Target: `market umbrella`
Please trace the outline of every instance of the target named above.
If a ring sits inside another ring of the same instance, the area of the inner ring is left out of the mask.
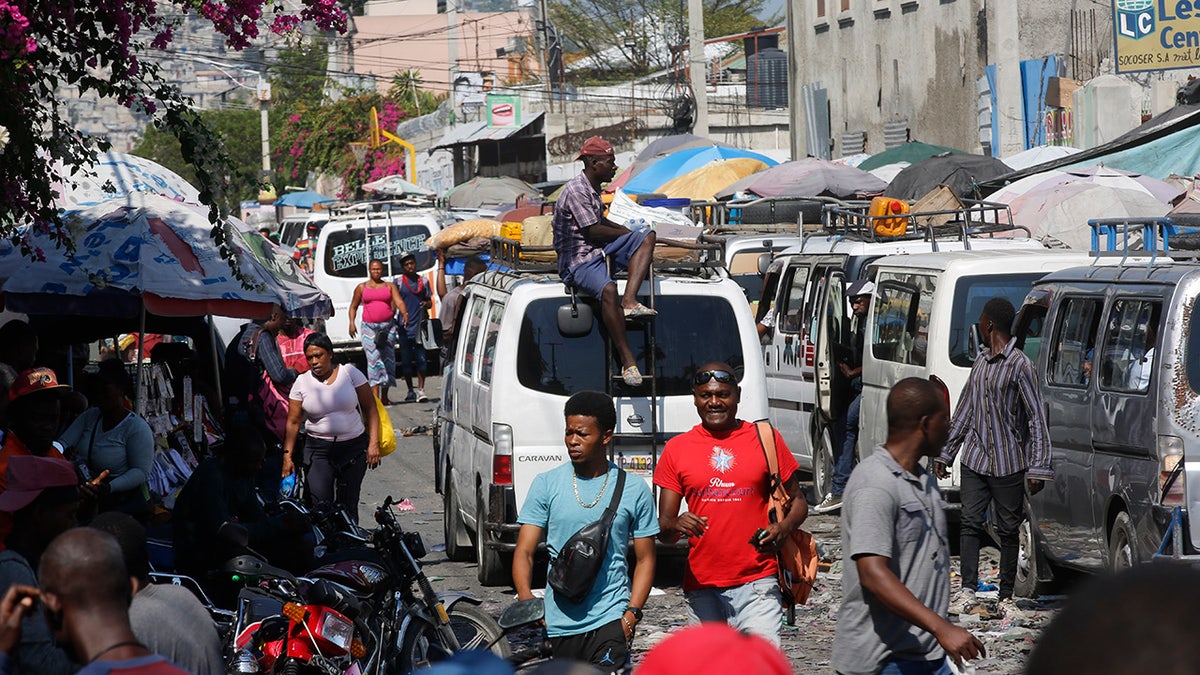
[[[73,173],[59,163],[56,167],[55,181],[51,186],[59,193],[55,203],[59,209],[68,211],[109,201],[116,197],[141,193],[158,194],[174,200],[192,204],[201,204],[199,191],[175,172],[151,160],[120,152],[109,151],[97,154],[94,163],[86,169]]]
[[[726,144],[701,136],[688,133],[665,136],[652,142],[636,155],[635,162],[650,162],[661,158],[680,150],[698,147],[717,146],[730,147]]]
[[[289,192],[281,196],[274,202],[274,206],[283,207],[294,207],[304,209],[311,209],[320,204],[331,203],[337,201],[333,198],[311,190],[304,190],[300,191]]]
[[[911,165],[909,162],[896,162],[898,163],[889,164],[869,170],[868,173],[882,180],[886,183],[890,183],[903,169]]]
[[[361,187],[367,191],[392,196],[435,196],[434,192],[409,181],[405,177],[393,174],[365,184]]]
[[[960,198],[974,196],[980,183],[996,176],[1011,172],[1010,168],[998,159],[989,156],[947,153],[928,158],[915,163],[899,172],[884,192],[885,196],[900,199],[918,199],[940,185],[945,184]]]
[[[65,227],[75,251],[55,247],[47,235],[29,231],[27,239],[44,259],[29,258],[12,249],[5,258],[17,257],[4,265],[10,273],[2,286],[8,309],[25,313],[106,317],[135,316],[144,311],[161,316],[199,316],[211,314],[248,318],[265,316],[270,304],[279,303],[290,315],[314,318],[331,316],[332,304],[328,297],[299,272],[282,274],[282,260],[251,247],[243,224],[230,217],[229,242],[249,289],[239,280],[214,243],[206,208],[181,203],[158,195],[136,193],[65,214]]]
[[[1160,217],[1168,212],[1169,207],[1145,191],[1087,183],[1070,183],[1016,197],[1009,205],[1014,224],[1027,227],[1034,238],[1049,242],[1058,241],[1072,248],[1089,250],[1091,246],[1091,230],[1087,223],[1090,219],[1129,217],[1133,218]]]
[[[766,164],[756,159],[748,158],[736,158],[728,160],[715,160],[665,183],[654,191],[670,198],[683,198],[706,201],[712,200],[717,193],[721,192],[729,186],[766,168]]]
[[[749,176],[729,186],[717,194],[718,198],[728,197],[740,192],[749,192],[762,197],[795,197],[830,196],[844,199],[878,195],[888,186],[886,182],[862,170],[818,158],[811,157],[779,164]]]
[[[945,153],[960,153],[961,151],[951,148],[914,141],[906,142],[874,155],[860,163],[857,168],[868,171],[890,164],[901,162],[915,163],[933,156]]]
[[[1050,189],[1059,185],[1075,183],[1088,183],[1146,192],[1166,204],[1171,204],[1185,192],[1183,188],[1152,177],[1102,166],[1092,166],[1079,168],[1050,170],[1025,177],[1006,186],[988,196],[989,201],[1008,203],[1020,196],[1042,190]]]
[[[539,198],[541,193],[532,185],[514,177],[505,176],[503,177],[476,177],[451,189],[444,195],[450,207],[467,209],[515,203],[522,194],[528,199]]]
[[[677,151],[659,160],[626,183],[623,189],[628,194],[648,193],[653,192],[660,186],[672,179],[687,173],[712,161],[722,159],[753,158],[771,167],[779,163],[768,156],[751,151],[724,146],[711,146],[690,148]]]
[[[833,163],[857,168],[864,162],[872,156],[863,152],[854,154],[831,160]]]
[[[1015,170],[1019,170],[1035,166],[1080,152],[1080,150],[1069,146],[1061,146],[1044,145],[1033,147],[1003,158],[1003,162]]]

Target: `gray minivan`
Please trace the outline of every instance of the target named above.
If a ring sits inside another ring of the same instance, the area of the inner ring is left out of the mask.
[[[1200,465],[1187,459],[1200,454],[1200,318],[1193,313],[1200,290],[1200,264],[1160,258],[1156,261],[1075,267],[1047,275],[1033,286],[1020,311],[1016,333],[1026,353],[1035,359],[1045,403],[1053,451],[1054,482],[1030,499],[1018,581],[1032,585],[1049,578],[1044,562],[1092,571],[1125,568],[1153,558],[1169,529],[1174,509],[1180,506],[1182,550],[1195,553],[1191,542],[1200,540],[1200,522],[1188,523],[1187,513],[1200,497]]]

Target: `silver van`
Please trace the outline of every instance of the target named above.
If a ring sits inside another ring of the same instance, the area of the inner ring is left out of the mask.
[[[1155,261],[1127,261],[1118,265],[1076,267],[1052,273],[1034,284],[1018,316],[1016,333],[1028,355],[1035,359],[1049,423],[1055,481],[1028,501],[1029,514],[1018,576],[1033,586],[1052,577],[1045,563],[1092,571],[1123,568],[1151,560],[1169,531],[1174,511],[1180,515],[1179,546],[1183,554],[1195,554],[1194,542],[1200,541],[1200,522],[1190,522],[1188,512],[1200,502],[1200,399],[1200,318],[1194,311],[1200,290],[1200,264],[1159,258]]]
[[[654,321],[628,324],[628,339],[647,381],[634,388],[621,382],[595,300],[569,294],[552,266],[527,266],[510,257],[493,255],[493,262],[507,260],[508,271],[493,270],[472,278],[460,303],[457,344],[445,380],[436,431],[435,466],[444,503],[444,530],[447,556],[453,560],[477,559],[479,581],[487,586],[511,582],[509,566],[519,527],[516,520],[534,477],[569,460],[563,441],[563,407],[570,395],[583,390],[607,391],[614,397],[618,419],[609,458],[649,483],[658,453],[668,439],[699,424],[692,394],[692,375],[709,361],[727,361],[739,372],[742,394],[738,416],[750,420],[766,417],[766,384],[753,319],[740,287],[726,277],[719,266],[672,271],[655,266],[653,279],[642,283],[641,301],[659,311]]]

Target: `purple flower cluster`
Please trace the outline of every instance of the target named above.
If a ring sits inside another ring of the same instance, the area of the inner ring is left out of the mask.
[[[0,0],[0,59],[12,59],[36,52],[37,44],[34,38],[27,34],[30,24],[19,6],[12,4],[7,0]]]

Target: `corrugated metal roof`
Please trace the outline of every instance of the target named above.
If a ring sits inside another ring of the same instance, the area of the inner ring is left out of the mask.
[[[498,141],[506,139],[522,131],[539,120],[544,116],[544,112],[537,112],[520,126],[498,127],[489,127],[485,121],[472,122],[449,128],[434,149],[450,147],[458,145],[470,145],[487,141]]]

